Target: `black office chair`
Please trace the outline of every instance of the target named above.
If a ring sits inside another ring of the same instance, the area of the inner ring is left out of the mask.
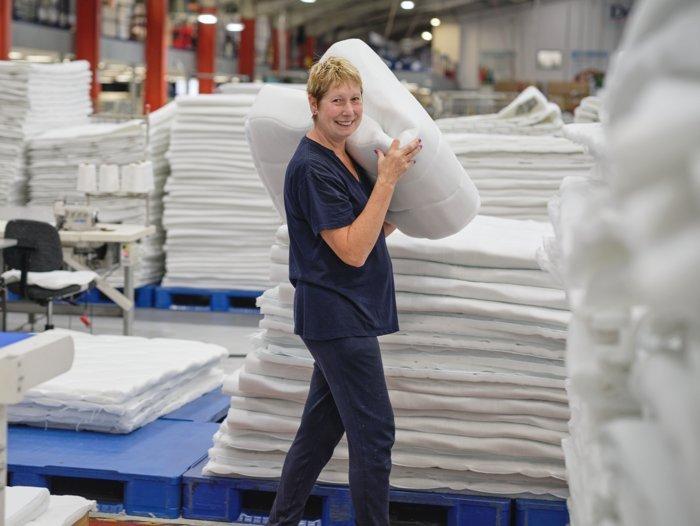
[[[17,240],[17,245],[4,250],[4,259],[6,267],[21,271],[20,281],[7,284],[7,289],[23,298],[47,307],[45,330],[53,329],[53,301],[69,297],[84,291],[91,285],[71,284],[59,289],[49,289],[27,283],[27,272],[49,272],[63,269],[63,257],[60,239],[57,229],[48,223],[30,220],[11,220],[6,225],[4,237]]]

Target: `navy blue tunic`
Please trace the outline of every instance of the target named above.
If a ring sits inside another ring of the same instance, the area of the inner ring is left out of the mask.
[[[337,256],[320,235],[321,230],[340,228],[350,225],[363,210],[372,191],[372,182],[362,168],[355,165],[360,178],[359,183],[333,151],[304,136],[288,165],[285,178],[284,199],[290,240],[289,277],[295,288],[294,307],[295,333],[309,340],[325,340],[357,336],[376,336],[398,331],[398,327],[392,266],[382,230],[364,265],[359,268],[348,265]]]

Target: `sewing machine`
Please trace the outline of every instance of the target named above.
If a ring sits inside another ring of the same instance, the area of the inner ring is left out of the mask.
[[[58,201],[54,203],[53,210],[56,222],[56,226],[58,230],[78,231],[85,231],[94,230],[98,220],[98,212],[96,208],[85,205],[66,205],[65,201]]]

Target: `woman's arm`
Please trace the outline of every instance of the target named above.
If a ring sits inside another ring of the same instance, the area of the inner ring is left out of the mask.
[[[399,141],[395,139],[386,155],[378,149],[378,177],[366,206],[360,215],[348,226],[336,229],[322,230],[321,235],[324,240],[341,260],[347,264],[356,267],[362,267],[377,241],[379,234],[385,223],[385,218],[396,184],[400,178],[413,163],[413,158],[421,149],[420,139],[416,139],[403,148],[399,148]]]

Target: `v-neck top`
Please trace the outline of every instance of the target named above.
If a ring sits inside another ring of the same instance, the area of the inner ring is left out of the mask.
[[[356,336],[376,336],[398,331],[398,324],[392,266],[382,230],[364,265],[358,268],[345,264],[326,243],[320,235],[321,230],[340,228],[350,225],[363,210],[372,192],[373,183],[361,166],[355,165],[359,178],[359,182],[333,151],[304,136],[287,167],[284,188],[285,208],[290,239],[289,262],[289,280],[295,288],[294,303],[295,333],[309,340],[324,340]]]

